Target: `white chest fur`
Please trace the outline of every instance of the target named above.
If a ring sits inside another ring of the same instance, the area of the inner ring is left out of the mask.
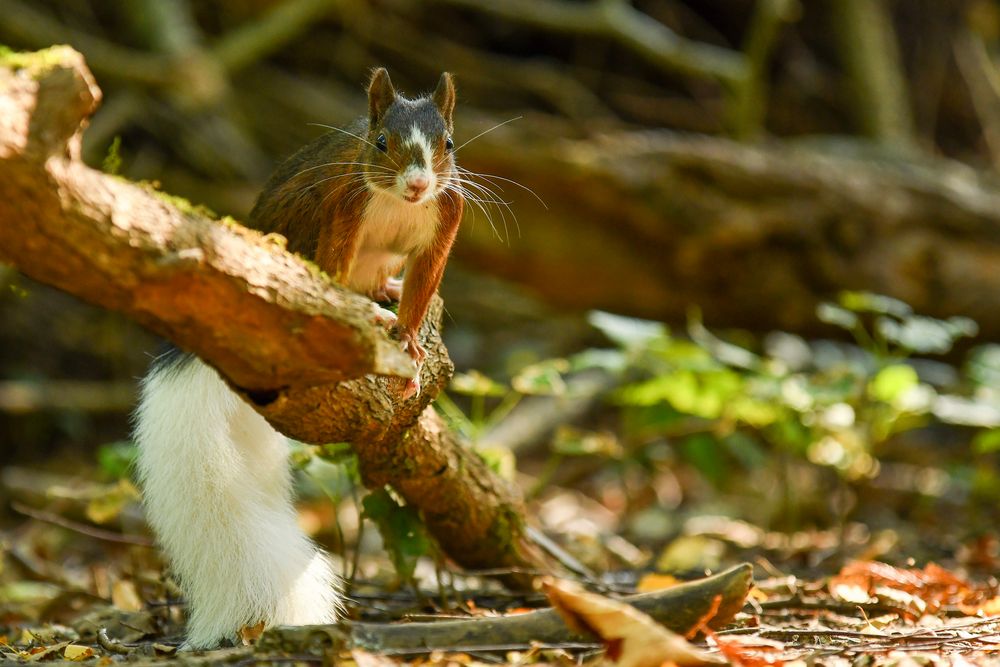
[[[364,209],[358,250],[349,279],[349,288],[365,294],[382,286],[387,278],[398,272],[408,256],[420,253],[432,243],[438,228],[439,218],[437,202],[433,200],[420,204],[411,204],[388,192],[375,191]]]

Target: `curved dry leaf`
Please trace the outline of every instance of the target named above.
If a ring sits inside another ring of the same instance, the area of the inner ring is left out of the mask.
[[[144,604],[133,581],[124,579],[120,579],[115,581],[112,585],[111,597],[113,606],[121,610],[128,612],[138,612],[144,609]]]
[[[545,579],[542,586],[553,606],[571,628],[595,635],[606,645],[608,659],[623,667],[659,667],[665,663],[672,662],[678,665],[701,665],[725,663],[725,659],[695,647],[679,635],[672,632],[629,604],[586,591],[576,584],[563,580]]]
[[[63,654],[66,659],[70,661],[80,661],[92,658],[95,654],[94,650],[88,646],[74,644],[70,644],[65,647]]]

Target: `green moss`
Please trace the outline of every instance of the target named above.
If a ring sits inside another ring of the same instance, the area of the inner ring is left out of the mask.
[[[105,173],[113,175],[119,174],[122,162],[121,151],[121,136],[115,136],[110,145],[102,164],[102,169]]]
[[[208,207],[200,204],[194,204],[185,198],[158,190],[159,182],[140,181],[135,184],[142,188],[157,198],[173,206],[186,215],[193,215],[207,217],[214,220],[218,220],[219,216]]]
[[[297,255],[297,256],[307,268],[312,276],[320,280],[324,280],[328,282],[333,282],[332,278],[327,273],[311,260],[301,255]]]
[[[4,45],[0,45],[0,66],[6,67],[18,70],[27,70],[36,78],[51,69],[65,64],[67,52],[71,51],[71,47],[60,45],[51,47],[35,52],[17,52]]]

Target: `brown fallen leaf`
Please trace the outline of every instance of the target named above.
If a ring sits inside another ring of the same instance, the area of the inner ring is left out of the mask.
[[[786,664],[782,656],[785,650],[785,644],[759,637],[726,637],[724,641],[716,635],[714,639],[721,653],[733,664],[742,667],[780,667]]]
[[[121,579],[115,581],[112,585],[111,597],[113,605],[118,609],[129,612],[138,612],[145,608],[133,581]]]
[[[25,659],[26,662],[34,662],[44,660],[54,656],[62,652],[71,642],[65,641],[45,647],[37,647],[29,650],[28,655]]]
[[[606,646],[606,657],[622,667],[659,667],[665,663],[672,662],[678,665],[700,665],[725,663],[725,659],[702,650],[692,645],[679,635],[675,634],[629,604],[586,591],[572,582],[547,578],[543,582],[543,588],[551,603],[571,628],[596,635]]]
[[[668,589],[683,582],[672,575],[668,575],[656,573],[650,573],[643,576],[636,587],[637,592],[647,592]]]
[[[922,569],[905,569],[874,561],[857,561],[847,565],[829,581],[828,588],[835,597],[849,602],[862,603],[876,599],[898,606],[917,618],[925,613],[935,613],[946,604],[958,605],[978,597],[978,593],[968,581],[933,563],[929,563]]]
[[[265,628],[265,622],[261,621],[255,625],[242,627],[239,631],[239,635],[242,641],[243,645],[248,646],[253,645],[261,636]]]
[[[70,644],[65,647],[63,654],[66,659],[72,661],[79,661],[86,660],[95,656],[94,650],[91,647],[74,644]]]

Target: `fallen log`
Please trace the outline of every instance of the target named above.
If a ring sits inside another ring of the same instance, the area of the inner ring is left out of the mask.
[[[622,131],[581,138],[556,139],[560,126],[537,122],[521,127],[505,126],[470,145],[462,159],[467,167],[528,184],[550,207],[546,211],[526,194],[500,180],[519,218],[520,234],[511,233],[509,243],[498,243],[487,225],[468,226],[457,247],[462,262],[529,286],[552,303],[575,309],[598,308],[676,323],[684,322],[693,307],[701,308],[707,325],[741,327],[759,331],[778,329],[814,335],[830,332],[815,318],[816,305],[845,289],[868,290],[901,298],[921,313],[939,317],[963,315],[977,320],[985,337],[1000,338],[1000,312],[995,308],[1000,282],[1000,186],[993,177],[946,159],[908,160],[879,153],[781,144],[747,145],[720,138],[655,131]]]

